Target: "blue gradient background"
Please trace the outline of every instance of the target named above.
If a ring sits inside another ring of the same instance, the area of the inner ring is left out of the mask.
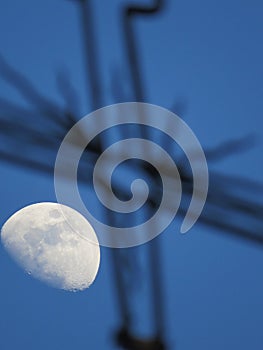
[[[263,168],[262,164],[263,62],[262,35],[263,4],[261,0],[203,0],[175,1],[169,0],[161,15],[144,20],[140,19],[137,23],[147,101],[170,109],[175,101],[185,100],[187,104],[183,117],[196,134],[204,148],[212,147],[229,138],[237,138],[254,132],[259,142],[254,148],[212,164],[210,168],[222,173],[239,175],[254,180],[261,181]],[[246,350],[261,350],[263,345],[263,249],[247,242],[229,237],[218,230],[197,225],[185,237],[178,234],[180,220],[176,220],[159,238],[163,253],[163,276],[167,322],[167,336],[171,349],[184,350],[200,349],[205,350],[233,349]],[[4,350],[25,349],[29,350],[86,349],[110,350],[115,348],[112,342],[112,333],[118,326],[118,312],[108,249],[103,248],[100,271],[94,285],[85,292],[72,294],[50,288],[26,275],[14,264],[1,245],[0,250],[0,348]],[[0,51],[11,64],[30,78],[41,92],[63,106],[64,101],[57,91],[54,74],[62,65],[69,71],[73,83],[80,97],[79,115],[84,117],[90,110],[85,94],[85,60],[83,56],[81,30],[77,8],[73,1],[53,0],[40,1],[26,0],[4,1],[0,0]],[[0,167],[0,186],[1,190],[0,221],[1,226],[11,214],[22,207],[36,201],[56,201],[52,177],[1,162]],[[113,102],[110,84],[112,69],[119,69],[125,81],[127,69],[124,54],[121,48],[120,17],[119,7],[126,4],[125,0],[93,1],[98,29],[100,55],[100,67],[103,80],[105,105]],[[0,78],[0,95],[10,100],[25,105],[24,99]]]

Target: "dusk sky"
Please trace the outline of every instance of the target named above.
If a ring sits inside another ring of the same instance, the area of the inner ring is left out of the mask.
[[[240,139],[248,135],[253,137],[252,145],[226,157],[209,161],[209,172],[243,178],[262,183],[263,123],[263,50],[262,46],[263,26],[263,4],[261,0],[216,0],[187,1],[167,0],[162,12],[136,21],[145,102],[171,109],[184,119],[194,132],[205,150],[213,149],[226,141]],[[240,238],[199,222],[185,235],[179,234],[182,218],[178,216],[157,239],[161,247],[164,300],[166,332],[165,336],[170,350],[234,350],[261,350],[263,345],[262,325],[263,321],[263,246]],[[1,281],[0,304],[0,348],[4,350],[24,349],[29,350],[82,350],[87,349],[110,350],[117,349],[113,341],[114,333],[121,324],[110,256],[110,248],[101,247],[101,264],[95,283],[84,292],[72,293],[51,288],[26,274],[13,262],[1,244],[0,249],[0,277]],[[42,1],[24,0],[0,1],[0,54],[8,64],[28,78],[34,85],[36,90],[56,105],[60,111],[65,107],[65,99],[57,87],[56,76],[66,71],[79,99],[73,105],[78,120],[92,111],[90,97],[86,82],[87,76],[78,1],[50,0]],[[134,100],[129,82],[128,65],[122,45],[121,11],[129,2],[125,0],[90,0],[93,7],[99,53],[98,63],[103,91],[103,105]],[[16,211],[32,203],[56,200],[52,173],[46,174],[0,158],[0,186],[1,190],[0,227]],[[41,128],[39,110],[2,77],[0,60],[0,118],[13,120],[39,128],[46,134],[52,131],[48,121]],[[13,138],[15,153],[34,154],[45,162],[46,153],[31,149],[29,140],[25,137],[21,145]],[[33,112],[28,118],[4,103],[3,100]],[[263,204],[263,192],[262,187],[250,196],[258,203]],[[6,133],[0,130],[0,151],[7,149]],[[121,88],[122,94],[117,102],[113,89],[116,80]],[[233,218],[241,225],[248,225],[246,218],[241,215]],[[223,187],[238,194],[236,187],[226,183]],[[249,189],[243,184],[241,189],[250,201]],[[150,5],[150,0],[138,2]],[[231,210],[226,216],[231,219]],[[263,224],[259,228],[263,234]]]

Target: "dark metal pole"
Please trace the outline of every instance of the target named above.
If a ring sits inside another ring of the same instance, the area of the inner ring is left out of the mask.
[[[123,30],[124,28],[124,45],[126,49],[126,53],[129,64],[132,85],[135,96],[136,102],[143,102],[145,101],[142,77],[142,73],[140,69],[139,57],[135,31],[134,30],[133,22],[136,17],[143,15],[151,15],[159,12],[162,8],[164,4],[164,0],[155,0],[151,6],[129,6],[125,8],[124,13]],[[163,350],[165,348],[164,341],[164,310],[162,301],[163,297],[161,267],[161,254],[158,240],[154,239],[148,246],[149,250],[149,258],[151,273],[151,285],[153,295],[152,302],[154,312],[153,317],[155,322],[156,336]],[[145,130],[142,130],[142,138],[147,138],[147,134]],[[151,203],[151,207],[154,208],[154,203]]]
[[[164,0],[155,0],[152,6],[129,6],[125,8],[123,18],[124,44],[126,51],[126,55],[129,62],[129,66],[131,75],[131,79],[133,86],[133,90],[135,94],[135,98],[136,102],[144,102],[144,91],[142,79],[142,73],[140,69],[138,50],[136,39],[136,35],[134,29],[133,22],[136,17],[143,15],[151,15],[159,12],[162,8],[164,4]]]
[[[91,101],[92,111],[102,107],[103,103],[102,91],[100,83],[101,79],[98,67],[98,50],[95,35],[95,24],[93,20],[93,16],[91,2],[90,0],[79,0],[83,30],[84,38],[84,46],[86,55],[87,67],[87,77],[88,87],[91,93]],[[125,287],[122,273],[121,260],[117,250],[113,249],[111,251],[112,256],[114,276],[116,283],[116,288],[118,295],[118,299],[120,307],[120,311],[123,324],[125,327],[129,328],[130,324],[130,317],[128,303],[128,296],[125,292]],[[106,210],[105,216],[107,219],[108,223],[114,226],[114,218],[113,213],[111,216]],[[99,148],[103,147],[104,140],[100,139]]]
[[[84,40],[84,47],[88,74],[87,75],[87,81],[88,87],[90,91],[91,101],[90,100],[92,111],[102,107],[102,91],[100,83],[101,79],[98,67],[98,50],[95,37],[94,23],[93,19],[94,19],[90,0],[78,0],[80,5],[80,14],[82,21],[83,32]]]

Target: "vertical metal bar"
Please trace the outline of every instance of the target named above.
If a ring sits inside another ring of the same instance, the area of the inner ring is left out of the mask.
[[[134,33],[133,20],[139,15],[148,15],[156,13],[164,6],[164,0],[155,0],[154,5],[146,7],[138,6],[130,6],[125,8],[124,13],[124,20],[123,24],[124,34],[124,44],[126,48],[127,60],[128,58],[130,71],[136,102],[144,102],[144,91],[142,79],[142,74],[140,70],[139,58],[135,32]],[[163,341],[164,335],[164,311],[162,303],[163,295],[161,279],[162,279],[161,272],[161,254],[158,240],[156,239],[149,243],[149,257],[151,273],[151,280],[153,295],[152,303],[153,305],[156,334],[157,338],[164,347]],[[142,137],[147,138],[147,134],[145,130],[142,130]],[[155,207],[153,203],[151,207]]]
[[[125,282],[122,274],[121,265],[120,252],[112,247],[111,252],[113,264],[114,277],[116,282],[116,288],[118,295],[118,299],[120,307],[120,312],[122,320],[122,327],[125,329],[129,329],[131,321],[131,318],[128,305],[128,295],[125,291]]]
[[[91,0],[79,0],[81,6],[80,7],[81,16],[85,43],[84,43],[87,65],[87,81],[91,96],[91,102],[92,110],[95,110],[101,107],[103,103],[102,90],[100,83],[101,79],[98,67],[98,50],[96,42],[93,18],[92,6],[91,5]],[[122,274],[121,261],[119,253],[117,249],[111,249],[114,276],[116,283],[116,287],[122,320],[123,325],[128,328],[130,324],[130,317],[128,303],[128,296],[125,292],[125,283]],[[106,210],[105,215],[107,222],[114,227],[114,216],[109,214]],[[103,140],[100,138],[99,148],[103,147]]]
[[[87,64],[87,69],[89,73],[87,77],[91,96],[91,101],[92,111],[102,106],[102,93],[100,83],[100,76],[97,64],[98,60],[97,47],[95,38],[93,18],[91,4],[90,0],[79,0],[82,20],[83,30],[85,41],[85,48]],[[124,30],[127,55],[129,62],[132,83],[136,101],[140,102],[144,101],[144,97],[142,80],[139,62],[138,53],[132,21],[134,17],[140,14],[152,14],[156,12],[160,9],[163,2],[162,0],[157,0],[152,7],[127,7],[124,14]],[[162,327],[163,321],[162,308],[160,302],[161,294],[160,277],[160,269],[156,269],[156,259],[158,259],[158,267],[160,263],[159,247],[154,241],[149,247],[149,251],[151,268],[154,312],[154,316],[156,325],[156,333],[158,338],[162,338],[163,331]],[[130,319],[128,301],[128,294],[125,290],[125,282],[121,273],[120,258],[118,252],[113,249],[112,254],[116,282],[123,322],[123,326],[129,329]],[[114,217],[107,215],[109,222],[114,223]]]
[[[136,102],[144,102],[144,90],[142,80],[142,75],[140,69],[138,50],[136,41],[136,37],[133,26],[133,19],[139,15],[148,15],[156,13],[163,7],[164,0],[156,0],[152,6],[127,6],[124,11],[123,20],[124,42],[126,49],[127,57],[129,64],[131,75],[131,80],[133,85],[133,89],[135,96]]]
[[[93,111],[101,107],[102,107],[102,90],[100,84],[101,80],[97,63],[98,63],[98,50],[95,37],[95,34],[92,8],[90,0],[78,0],[80,4],[80,14],[82,22],[83,31],[84,39],[84,47],[88,74],[87,75],[87,81],[88,87],[90,91],[91,99],[90,103]]]

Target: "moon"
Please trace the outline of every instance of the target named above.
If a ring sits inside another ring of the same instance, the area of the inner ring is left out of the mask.
[[[9,218],[1,229],[1,239],[4,247],[14,260],[29,274],[53,287],[70,291],[77,291],[86,289],[94,282],[99,268],[100,260],[100,248],[96,234],[89,222],[77,211],[67,206],[61,204],[48,202],[43,202],[27,206],[18,211]]]

